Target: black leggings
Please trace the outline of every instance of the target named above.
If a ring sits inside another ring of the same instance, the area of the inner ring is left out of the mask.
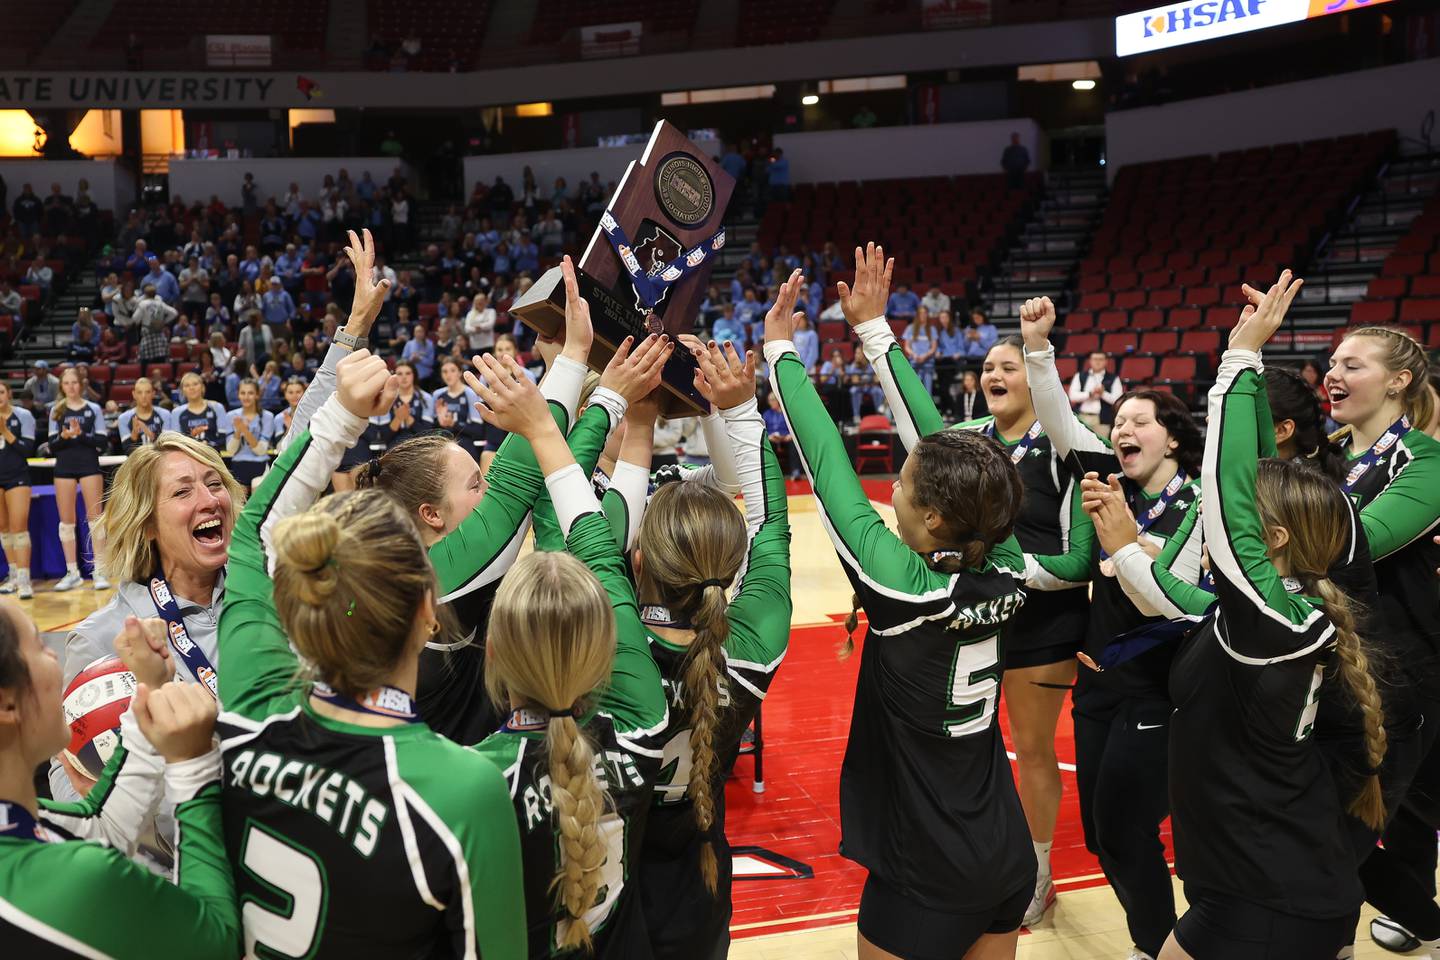
[[[1168,737],[1171,708],[1169,701],[1126,697],[1097,686],[1082,669],[1073,711],[1079,805],[1086,846],[1096,856],[1126,914],[1128,930],[1135,945],[1156,957],[1176,922],[1174,897],[1159,826],[1168,814]]]

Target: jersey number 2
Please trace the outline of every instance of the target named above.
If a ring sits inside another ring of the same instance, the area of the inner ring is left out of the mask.
[[[271,893],[276,902],[274,906],[262,904],[248,895],[244,899],[242,914],[246,958],[305,958],[311,956],[317,944],[318,930],[323,923],[327,904],[327,885],[323,867],[314,856],[252,822],[246,832],[240,863],[248,876]]]
[[[945,733],[951,737],[963,737],[988,729],[994,715],[999,688],[998,633],[978,640],[958,643],[951,669],[948,693],[947,712],[950,716],[944,722]]]

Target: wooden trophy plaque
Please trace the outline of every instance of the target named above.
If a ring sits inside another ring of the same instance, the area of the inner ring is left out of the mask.
[[[592,369],[602,371],[626,335],[641,340],[652,333],[667,333],[673,341],[681,334],[694,334],[697,313],[716,257],[725,241],[721,221],[734,187],[734,179],[675,127],[663,120],[658,122],[639,161],[631,161],[576,268],[581,294],[589,304],[595,338],[588,362]],[[560,266],[548,269],[510,309],[526,324],[546,337],[563,334],[566,293]],[[661,411],[669,419],[706,414],[709,405],[694,388],[695,361],[686,349],[676,349],[663,371]]]

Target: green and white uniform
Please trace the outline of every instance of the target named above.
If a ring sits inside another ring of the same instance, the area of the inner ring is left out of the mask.
[[[802,462],[813,483],[821,518],[868,618],[848,745],[841,775],[842,854],[864,865],[889,888],[923,907],[958,914],[992,911],[1007,900],[1033,890],[1037,864],[997,720],[996,708],[1004,666],[1002,628],[1025,601],[1022,554],[1013,536],[994,547],[980,566],[952,574],[938,572],[888,528],[868,500],[833,422],[791,343],[766,343],[765,354]]]
[[[616,659],[607,685],[600,691],[594,709],[580,722],[597,755],[597,769],[613,803],[598,827],[608,846],[596,903],[583,917],[594,938],[594,957],[633,958],[648,955],[648,941],[635,881],[652,785],[659,769],[667,712],[660,676],[641,629],[635,596],[615,534],[596,501],[586,471],[576,464],[545,478],[569,551],[588,565],[605,588],[616,614]],[[474,749],[504,771],[520,830],[524,869],[524,893],[529,925],[529,957],[542,958],[561,954],[557,946],[571,918],[558,918],[553,883],[561,864],[557,824],[550,800],[549,763],[544,746],[548,717],[542,712],[516,710],[502,728]]]
[[[38,822],[17,804],[0,801],[0,943],[5,957],[28,960],[154,960],[159,957],[229,960],[235,956],[240,926],[234,884],[222,834],[218,751],[161,769],[132,721],[124,736],[131,749],[118,748],[87,798],[79,804],[42,804]],[[125,858],[133,849],[142,821],[152,816],[159,799],[162,775],[165,797],[175,806],[175,872],[173,884]]]
[[[348,724],[316,713],[306,686],[295,679],[299,665],[275,611],[264,546],[278,520],[310,507],[327,485],[332,469],[367,426],[332,398],[316,413],[309,431],[294,438],[247,504],[234,529],[225,604],[220,623],[220,686],[226,839],[241,900],[245,950],[247,957],[483,957],[487,960],[518,960],[526,955],[519,845],[504,778],[491,763],[430,730],[422,721],[382,728]]]
[[[788,648],[792,605],[789,555],[790,533],[784,478],[754,399],[719,412],[725,426],[725,440],[711,443],[712,456],[720,445],[731,449],[737,482],[744,496],[748,547],[727,612],[730,634],[724,645],[725,665],[719,680],[718,716],[711,740],[717,758],[710,785],[716,816],[707,837],[698,830],[689,793],[693,760],[688,707],[683,683],[688,648],[665,640],[653,629],[647,631],[650,649],[663,677],[671,718],[663,737],[664,761],[654,785],[654,805],[646,832],[643,870],[644,908],[655,958],[711,957],[726,940],[731,909],[731,859],[725,837],[725,783],[738,755],[742,735],[755,718]],[[712,895],[703,882],[699,858],[707,840],[713,843],[719,868],[716,894]],[[643,612],[648,623],[665,624],[686,613],[648,605]],[[701,470],[687,476],[687,482],[712,482]]]
[[[1015,529],[1016,539],[1026,554],[1049,575],[1032,583],[1026,603],[1002,630],[1007,669],[1013,669],[1072,660],[1084,638],[1089,610],[1088,586],[1094,540],[1093,523],[1082,508],[1078,479],[1036,421],[1022,438],[1009,442],[995,430],[993,415],[954,425],[991,436],[1010,453],[1024,484],[1025,496]],[[858,324],[855,329],[877,374],[907,452],[922,438],[946,427],[931,395],[909,362],[884,317]]]

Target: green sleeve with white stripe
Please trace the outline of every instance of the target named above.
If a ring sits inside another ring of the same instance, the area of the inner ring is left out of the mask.
[[[1203,546],[1204,528],[1200,520],[1200,506],[1197,502],[1188,511],[1174,535],[1166,542],[1159,555],[1151,564],[1151,573],[1165,598],[1175,609],[1162,612],[1169,616],[1183,615],[1200,616],[1207,612],[1215,599],[1213,595],[1188,579],[1177,575],[1174,571],[1184,555],[1189,554],[1196,562],[1196,581],[1198,581],[1198,557]]]
[[[502,443],[488,471],[486,491],[480,502],[456,529],[431,546],[428,555],[435,570],[442,598],[462,590],[496,580],[503,571],[494,569],[513,547],[544,487],[544,480],[529,443],[523,436],[511,433]],[[550,409],[562,432],[566,429],[568,416],[561,403],[550,401]]]
[[[786,352],[772,366],[772,379],[812,484],[827,530],[851,581],[866,591],[876,591],[896,602],[889,604],[898,624],[912,602],[920,598],[948,604],[949,577],[931,569],[920,556],[891,531],[873,507],[856,474],[841,437],[797,354]],[[872,626],[891,617],[867,606]]]
[[[10,921],[39,956],[103,957],[112,960],[153,960],[160,957],[183,957],[198,960],[234,960],[240,956],[241,926],[235,895],[232,868],[224,847],[219,782],[210,784],[176,807],[178,838],[175,884],[126,859],[117,849],[84,841],[45,844],[11,839],[0,840],[0,920]],[[7,944],[6,957],[22,957],[15,944]]]
[[[609,413],[598,404],[591,404],[582,412],[567,439],[573,457],[587,478],[593,474],[610,432]],[[548,551],[560,551],[565,549],[565,537],[556,518],[548,490],[542,489],[533,510],[534,549]]]
[[[587,565],[600,581],[614,610],[616,625],[616,653],[608,684],[600,698],[600,706],[621,725],[641,729],[653,728],[665,720],[667,705],[660,674],[641,623],[636,595],[615,535],[607,518],[600,513],[589,513],[577,518],[565,542],[569,552]]]
[[[1289,593],[1268,555],[1261,518],[1256,503],[1260,419],[1255,408],[1261,397],[1262,378],[1254,368],[1242,368],[1227,385],[1223,377],[1212,389],[1210,401],[1211,417],[1201,484],[1205,507],[1200,513],[1210,546],[1211,560],[1222,610],[1232,628],[1226,631],[1231,648],[1239,652],[1274,653],[1274,630],[1234,629],[1234,625],[1258,626],[1257,614],[1261,605],[1298,630],[1316,619],[1315,607],[1303,598]]]
[[[1440,443],[1413,427],[1402,439],[1413,457],[1383,491],[1361,510],[1361,517],[1374,561],[1378,562],[1430,532],[1440,521],[1440,498],[1436,495],[1440,487]]]
[[[272,582],[267,570],[260,530],[299,462],[306,455],[313,441],[308,430],[295,435],[243,509],[234,527],[226,570],[225,597],[219,621],[217,670],[220,701],[224,709],[252,720],[260,720],[293,706],[300,693],[295,682],[299,665],[274,606]]]
[[[1092,518],[1083,510],[1081,493],[1078,480],[1073,478],[1069,482],[1063,509],[1069,510],[1068,539],[1065,552],[1054,555],[1032,555],[1033,559],[1053,578],[1081,585],[1090,580],[1095,551],[1096,538]]]
[[[454,957],[477,957],[486,960],[526,960],[528,949],[522,861],[518,826],[504,773],[481,753],[439,738],[398,741],[395,746],[396,770],[406,789],[410,816],[425,822],[445,842],[446,854],[422,865],[433,899],[439,903],[436,922],[450,936],[450,948],[439,955]],[[432,874],[431,863],[443,863],[449,866]],[[416,797],[434,818],[423,816]]]
[[[913,426],[916,438],[921,438],[943,429],[945,425],[931,394],[925,387],[898,342],[893,342],[881,359],[893,380],[898,396],[891,396],[889,391],[886,396],[892,415],[898,420],[902,417],[907,418]]]
[[[744,576],[740,589],[728,606],[727,617],[733,629],[725,647],[730,657],[753,663],[768,664],[784,654],[788,646],[792,608],[790,553],[791,534],[788,519],[788,502],[782,469],[768,438],[761,438],[761,451],[764,494],[764,518],[749,544]]]

